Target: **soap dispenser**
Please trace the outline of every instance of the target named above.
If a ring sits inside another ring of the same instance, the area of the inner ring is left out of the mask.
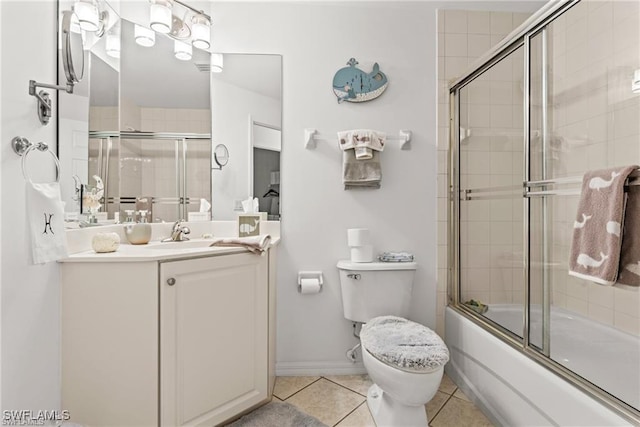
[[[132,215],[134,211],[127,210],[127,219],[124,228],[125,235],[130,244],[138,245],[139,244],[146,244],[150,241],[152,232],[152,225],[146,222],[146,218],[147,210],[141,210],[134,213],[140,215],[140,223],[134,223]]]

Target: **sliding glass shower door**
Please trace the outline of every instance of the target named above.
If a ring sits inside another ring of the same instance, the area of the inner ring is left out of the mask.
[[[640,163],[640,90],[634,88],[634,75],[640,72],[640,10],[636,2],[570,1],[502,44],[480,67],[458,80],[451,88],[452,115],[451,170],[450,290],[454,308],[575,385],[634,420],[640,417],[640,290],[626,286],[605,286],[569,275],[569,261],[573,232],[585,220],[576,216],[583,175],[589,171]],[[637,171],[624,186],[627,196],[640,190]]]
[[[459,100],[460,176],[460,187],[466,190],[461,194],[460,209],[460,301],[467,308],[485,317],[516,336],[522,338],[523,326],[525,255],[523,251],[523,230],[525,221],[522,196],[524,123],[522,118],[523,86],[523,46],[518,46],[460,90]]]

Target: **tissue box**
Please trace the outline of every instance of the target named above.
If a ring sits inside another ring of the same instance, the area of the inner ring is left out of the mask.
[[[260,213],[242,214],[238,214],[238,236],[241,237],[256,236],[260,234],[260,222],[267,220],[267,212],[258,212]]]
[[[211,212],[188,212],[188,220],[189,222],[202,221],[208,221],[211,219],[210,216]]]

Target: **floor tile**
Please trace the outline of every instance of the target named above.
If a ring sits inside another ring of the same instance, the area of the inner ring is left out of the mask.
[[[366,400],[359,394],[346,389],[325,379],[320,379],[289,398],[287,402],[294,405],[306,413],[315,417],[324,423],[330,426],[334,425]]]
[[[466,401],[468,402],[472,402],[471,401],[462,390],[458,388],[453,395],[453,396]]]
[[[277,377],[276,380],[273,394],[280,399],[284,400],[320,378],[317,376],[285,376],[281,377]]]
[[[372,417],[366,402],[363,402],[359,407],[340,422],[336,427],[377,427]]]
[[[437,391],[432,400],[425,405],[429,420],[433,420],[439,411],[450,397],[450,395],[439,391]]]
[[[337,383],[351,390],[366,396],[369,388],[373,383],[366,374],[364,375],[352,375],[330,376],[324,377],[329,380]]]
[[[491,427],[493,425],[480,410],[471,403],[454,397],[452,397],[438,413],[430,424],[433,427],[457,427],[461,426],[470,427]]]
[[[448,375],[445,373],[442,378],[441,385],[440,383],[439,391],[443,392],[450,395],[454,393],[457,387],[454,382],[450,379]]]

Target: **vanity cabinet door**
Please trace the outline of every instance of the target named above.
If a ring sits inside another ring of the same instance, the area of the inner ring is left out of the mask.
[[[239,254],[162,263],[160,269],[160,413],[163,426],[202,425],[215,425],[267,399],[268,371],[268,257],[243,253]]]

